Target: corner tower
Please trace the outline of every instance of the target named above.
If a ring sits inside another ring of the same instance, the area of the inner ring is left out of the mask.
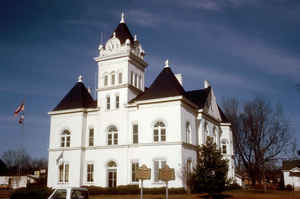
[[[98,71],[97,106],[103,109],[111,109],[110,104],[119,104],[120,108],[129,101],[144,91],[144,74],[147,64],[144,60],[145,53],[141,45],[137,39],[136,35],[133,37],[128,28],[125,22],[125,17],[122,12],[120,23],[105,44],[100,44],[98,49],[99,51],[99,56],[94,59],[98,64]],[[111,98],[109,100],[107,96],[111,96],[112,94],[120,97],[112,98],[120,102],[113,102]]]

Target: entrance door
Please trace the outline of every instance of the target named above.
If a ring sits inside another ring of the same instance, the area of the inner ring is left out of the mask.
[[[115,188],[117,184],[116,181],[117,183],[117,170],[115,169],[112,169],[108,170],[108,187],[113,188]]]

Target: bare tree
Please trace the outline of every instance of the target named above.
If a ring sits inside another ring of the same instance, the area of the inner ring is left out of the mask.
[[[257,98],[248,102],[244,103],[241,111],[239,100],[233,98],[234,99],[227,99],[223,100],[223,106],[225,114],[232,124],[233,137],[235,154],[237,167],[245,169],[252,182],[253,186],[257,181],[261,182],[264,178],[265,170],[265,165],[275,160],[284,154],[290,151],[292,141],[291,136],[289,133],[289,121],[284,116],[281,106],[273,106],[265,100]]]
[[[20,149],[13,150],[9,150],[3,153],[1,158],[5,163],[10,171],[13,172],[28,171],[31,167],[31,162],[32,160],[25,150],[20,148]]]

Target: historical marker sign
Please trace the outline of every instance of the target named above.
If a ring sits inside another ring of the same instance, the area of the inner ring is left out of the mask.
[[[136,170],[136,177],[137,179],[146,180],[151,178],[151,170],[152,169],[148,168],[147,167],[144,163],[141,167]]]
[[[174,169],[168,168],[170,167],[166,164],[164,168],[160,169],[159,170],[159,179],[163,181],[167,182],[171,180],[175,180],[175,173]]]

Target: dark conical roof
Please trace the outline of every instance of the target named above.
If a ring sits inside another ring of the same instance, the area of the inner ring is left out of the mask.
[[[71,109],[78,108],[92,108],[96,107],[96,103],[90,94],[87,89],[82,82],[77,82],[75,85],[68,93],[53,110],[54,111]]]
[[[136,101],[152,99],[159,98],[169,97],[185,95],[185,92],[183,88],[177,79],[172,71],[169,67],[165,67],[151,85],[145,92],[138,96],[130,102]]]
[[[129,39],[132,44],[134,41],[133,37],[130,32],[126,24],[124,23],[120,23],[117,27],[114,32],[116,33],[116,37],[120,40],[121,44],[125,43],[126,39]],[[112,39],[113,35],[113,33],[111,36]]]

